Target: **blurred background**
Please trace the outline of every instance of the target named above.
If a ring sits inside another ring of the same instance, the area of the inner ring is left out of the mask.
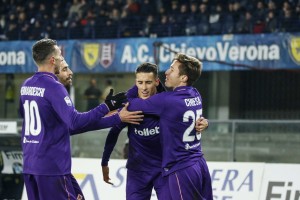
[[[203,151],[208,161],[229,161],[279,163],[300,163],[300,43],[300,2],[296,0],[178,0],[64,0],[39,1],[23,0],[0,0],[0,154],[0,199],[9,198],[18,198],[21,189],[10,190],[11,185],[23,185],[18,164],[13,163],[21,163],[20,132],[22,122],[18,114],[19,92],[22,82],[36,71],[31,55],[31,47],[35,41],[45,37],[57,40],[68,63],[73,71],[73,85],[69,91],[77,109],[81,111],[87,111],[87,102],[86,89],[90,87],[91,79],[95,79],[95,86],[103,96],[107,87],[113,87],[115,92],[126,91],[135,83],[134,69],[142,62],[155,62],[160,68],[160,78],[164,83],[164,72],[170,64],[173,56],[176,52],[182,52],[199,58],[203,63],[203,73],[194,86],[200,91],[203,101],[203,116],[209,120],[209,127],[202,135]],[[99,130],[72,137],[72,152],[74,157],[101,158],[106,136],[109,130]],[[126,130],[123,131],[111,158],[123,159],[123,149],[127,139]],[[99,98],[99,104],[104,99]]]

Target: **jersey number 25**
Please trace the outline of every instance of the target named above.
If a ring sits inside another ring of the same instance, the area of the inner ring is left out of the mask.
[[[183,142],[191,142],[195,140],[195,136],[199,141],[201,138],[201,133],[194,135],[196,134],[191,134],[195,127],[195,123],[197,119],[199,119],[202,114],[202,109],[198,109],[200,110],[196,110],[196,114],[193,110],[189,110],[184,113],[183,118],[183,122],[189,122],[191,118],[192,119],[191,123],[187,129],[185,131],[183,135]]]

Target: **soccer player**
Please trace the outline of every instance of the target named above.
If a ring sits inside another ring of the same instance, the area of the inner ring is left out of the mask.
[[[162,151],[159,135],[160,131],[159,126],[159,117],[152,115],[145,115],[144,121],[139,125],[126,124],[124,123],[113,127],[108,134],[102,159],[102,170],[104,181],[110,184],[108,162],[112,151],[117,141],[117,139],[122,129],[127,126],[128,127],[129,149],[127,165],[126,199],[145,200],[151,198],[152,189],[154,188],[159,199],[163,199],[162,190],[164,183],[161,173]],[[160,91],[162,87],[159,82],[158,75],[158,70],[156,64],[146,63],[142,63],[136,70],[136,86],[129,90],[128,97],[133,98],[138,97],[142,99],[146,99]],[[207,127],[207,120],[202,119],[199,122],[203,129]]]
[[[196,134],[195,126],[195,122],[202,114],[202,100],[198,91],[192,87],[193,83],[200,77],[202,69],[202,63],[197,59],[180,53],[175,56],[170,67],[165,73],[166,77],[165,82],[166,87],[174,89],[172,91],[159,93],[146,99],[136,98],[129,100],[130,104],[128,110],[142,110],[144,115],[149,115],[159,117],[159,130],[161,139],[162,151],[162,174],[165,180],[164,188],[162,193],[163,197],[160,199],[173,200],[186,199],[213,200],[212,188],[209,170],[201,149],[201,134]],[[146,135],[144,134],[151,133],[143,128],[140,132],[136,131],[137,134]],[[150,132],[155,133],[155,130]]]
[[[93,126],[103,119],[101,118],[110,111],[121,107],[126,99],[122,93],[113,96],[112,94],[108,95],[105,103],[88,112],[82,113],[76,111],[64,86],[60,83],[55,75],[59,73],[59,67],[64,59],[59,48],[55,40],[47,39],[43,39],[38,41],[33,45],[32,50],[33,59],[38,67],[38,72],[23,82],[20,92],[20,113],[23,119],[22,132],[23,170],[24,180],[27,192],[28,199],[35,200],[69,199],[71,200],[82,199],[82,196],[77,194],[74,190],[72,181],[74,180],[71,174],[71,159],[70,138],[71,130],[78,131],[89,126]],[[121,122],[120,115],[115,115],[115,121]]]
[[[72,84],[73,73],[68,64],[64,59],[61,63],[59,71],[58,75],[57,73],[56,75],[60,83],[64,85],[67,90],[68,91],[69,91]]]

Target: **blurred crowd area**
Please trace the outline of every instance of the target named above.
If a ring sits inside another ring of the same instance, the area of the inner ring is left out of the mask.
[[[107,38],[148,37],[164,37],[198,35],[239,34],[250,34],[284,32],[300,32],[300,0],[227,0],[50,0],[46,1],[36,0],[0,0],[0,40],[35,40],[47,37],[59,40],[62,39],[84,39]]]

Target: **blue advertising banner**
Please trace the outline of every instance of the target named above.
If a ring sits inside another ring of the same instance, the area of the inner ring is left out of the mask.
[[[60,47],[66,60],[70,65],[73,72],[92,73],[134,72],[136,68],[140,63],[147,62],[153,62],[157,63],[161,71],[167,70],[172,61],[172,59],[177,52],[181,52],[199,58],[204,64],[203,71],[221,70],[270,69],[300,69],[300,33],[295,34],[281,33],[282,34],[238,35],[206,36],[155,38],[102,39],[96,40],[69,40],[57,41]],[[31,48],[34,42],[24,41],[12,42],[0,42],[0,73],[31,73],[36,71],[37,69],[31,55]]]

